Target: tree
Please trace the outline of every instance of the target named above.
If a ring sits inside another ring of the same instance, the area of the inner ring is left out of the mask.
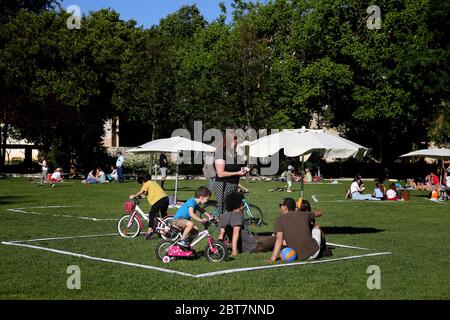
[[[83,19],[81,30],[68,30],[66,26],[67,14],[48,11],[38,15],[22,10],[15,19],[2,26],[2,33],[7,40],[6,45],[0,53],[0,68],[6,88],[1,98],[2,110],[8,110],[8,122],[16,128],[21,137],[40,145],[45,152],[56,148],[62,156],[61,162],[67,162],[72,158],[86,167],[91,165],[99,154],[104,121],[115,113],[111,100],[114,90],[114,82],[119,76],[121,55],[125,50],[129,35],[134,26],[132,21],[125,23],[119,20],[119,15],[111,11],[103,10]]]

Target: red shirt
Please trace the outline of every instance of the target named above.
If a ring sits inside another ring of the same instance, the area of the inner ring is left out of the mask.
[[[432,184],[434,185],[438,185],[440,184],[439,179],[435,174],[432,178]]]

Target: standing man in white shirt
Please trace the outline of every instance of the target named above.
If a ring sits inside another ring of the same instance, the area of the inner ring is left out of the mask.
[[[116,163],[117,172],[118,180],[119,183],[123,183],[124,181],[123,168],[124,160],[125,160],[122,154],[123,153],[119,151],[117,154],[117,158],[118,156]]]

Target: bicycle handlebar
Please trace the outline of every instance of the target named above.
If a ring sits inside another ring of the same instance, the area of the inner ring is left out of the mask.
[[[213,224],[217,226],[219,222],[217,218],[213,218],[209,220],[205,220],[205,222],[202,222],[203,225],[205,229],[209,228],[210,225]]]
[[[142,198],[140,197],[135,197],[131,198],[128,198],[128,200],[130,200],[134,202],[135,204],[139,204],[139,203]]]

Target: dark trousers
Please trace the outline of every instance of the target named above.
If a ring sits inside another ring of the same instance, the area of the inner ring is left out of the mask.
[[[156,217],[158,213],[158,211],[161,215],[161,217],[165,217],[167,214],[169,203],[169,198],[166,196],[157,201],[156,203],[152,205],[149,214],[149,228],[151,228],[155,229],[156,225]]]
[[[274,236],[256,236],[257,242],[257,244],[254,252],[265,252],[272,251],[274,247],[276,241],[276,237]]]
[[[123,167],[119,167],[117,168],[118,182],[124,182]]]

